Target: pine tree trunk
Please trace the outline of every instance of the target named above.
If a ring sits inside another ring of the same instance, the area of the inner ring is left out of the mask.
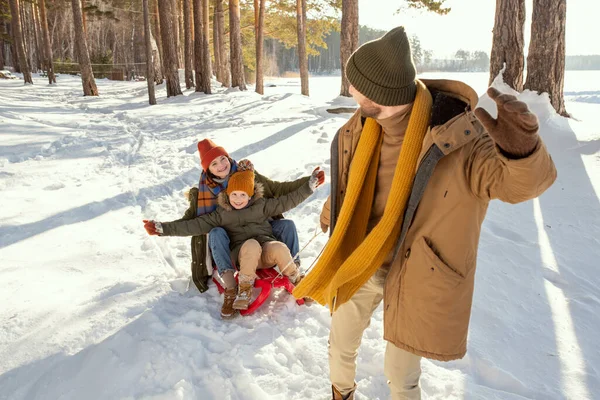
[[[179,68],[185,68],[185,39],[183,11],[183,0],[174,0],[176,5],[177,15],[175,20],[176,22],[177,36],[179,64]]]
[[[176,8],[174,0],[158,0],[160,15],[160,28],[162,36],[163,54],[163,69],[166,80],[167,97],[182,95],[180,84],[178,70],[178,63],[176,30],[174,28],[177,24],[173,21],[173,17],[177,15]]]
[[[23,74],[24,83],[28,83],[33,84],[32,79],[31,72],[27,63],[27,56],[25,52],[21,26],[21,18],[19,8],[19,0],[9,0],[11,10],[13,34],[15,45],[15,49],[18,55],[19,65]]]
[[[3,15],[7,14],[7,13],[4,9],[4,4],[0,4],[0,69],[4,69],[4,66],[6,62],[5,45],[3,38],[6,33],[5,21],[4,20]]]
[[[155,38],[160,56],[161,60],[165,57],[163,55],[162,36],[160,26],[160,15],[158,3],[161,0],[154,0],[156,1],[154,9],[155,23],[155,34],[156,32]]]
[[[565,61],[565,37],[566,15],[566,0],[534,0],[530,42],[527,60],[527,76],[524,88],[542,93],[548,93],[551,103],[558,114],[565,116],[569,116],[565,108],[563,91],[564,87]]]
[[[1,35],[4,32],[0,31],[0,69],[4,69],[5,61],[5,56],[4,49],[5,45]],[[0,22],[0,29],[4,28],[3,27],[3,24],[1,20]]]
[[[40,25],[38,7],[37,5],[32,3],[31,8],[32,19],[34,26],[35,38],[36,60],[36,70],[38,71],[42,70],[42,65],[44,57],[43,57],[41,33],[41,29]]]
[[[157,43],[151,32],[150,40],[151,39],[152,52],[153,56],[153,71],[154,71],[153,75],[155,84],[159,85],[163,83],[164,79],[162,69],[162,65],[160,53]]]
[[[229,58],[229,53],[226,48],[227,38],[225,31],[225,20],[223,6],[223,0],[216,0],[216,10],[218,22],[217,35],[219,38],[219,45],[220,63],[219,67],[221,70],[221,74],[220,72],[222,78],[221,82],[224,87],[231,87],[230,65]]]
[[[301,94],[304,95],[309,96],[309,85],[308,62],[306,48],[306,0],[297,0],[296,6],[297,16],[298,54],[299,65],[301,81]]]
[[[40,16],[43,34],[43,38],[44,54],[45,64],[47,72],[49,83],[50,84],[56,83],[56,78],[54,73],[52,48],[49,33],[46,10],[45,0],[39,0]]]
[[[503,74],[504,82],[519,92],[523,90],[524,48],[525,0],[497,0],[496,5],[495,22],[493,30],[493,42],[490,59],[490,74],[489,83],[490,85],[506,64]]]
[[[194,30],[194,60],[196,84],[196,92],[204,92],[203,79],[204,72],[203,57],[203,39],[204,31],[202,26],[203,22],[203,18],[202,14],[203,10],[203,6],[201,0],[193,0],[193,12],[195,29]]]
[[[9,37],[13,39],[10,42],[9,48],[10,60],[14,69],[14,72],[21,73],[21,68],[19,64],[19,56],[16,44],[17,40],[16,40],[14,32],[16,31],[15,27],[17,19],[11,19],[11,22],[6,26],[9,30]]]
[[[220,38],[218,33],[219,31],[218,27],[219,21],[217,8],[215,3],[214,9],[213,20],[213,50],[215,61],[214,68],[215,66],[215,74],[217,81],[222,82],[223,78],[221,71],[221,56],[219,51],[220,45]]]
[[[194,87],[193,72],[193,50],[192,31],[191,33],[192,26],[191,15],[190,0],[183,0],[183,7],[184,29],[184,38],[185,46],[184,50],[185,66],[185,80],[187,89]]]
[[[129,47],[129,51],[131,63],[131,72],[132,70],[131,79],[133,80],[137,74],[137,69],[135,64],[136,62],[136,45],[135,47],[136,28],[137,18],[132,18],[132,25],[130,38],[129,42],[130,46]],[[134,5],[134,0],[130,0],[130,9],[133,10],[135,6]]]
[[[154,76],[153,53],[152,45],[151,26],[149,13],[149,9],[148,0],[143,0],[142,5],[143,9],[144,27],[145,50],[146,54],[146,79],[148,88],[149,104],[154,106],[156,103],[154,83]]]
[[[85,0],[81,0],[82,19],[83,23],[83,28],[84,36],[86,39],[86,43],[87,41],[87,20],[85,12],[86,5]]]
[[[358,4],[358,0],[342,0],[342,16],[340,36],[340,51],[341,73],[341,88],[340,95],[343,96],[350,97],[349,89],[350,84],[346,76],[346,64],[352,53],[357,49],[359,40],[359,20],[358,13],[359,9]]]
[[[264,26],[265,6],[265,0],[254,0],[255,12],[256,38],[256,87],[255,92],[264,95],[263,70],[264,72],[263,63]]]
[[[75,44],[77,51],[78,63],[79,61],[84,96],[98,96],[98,90],[96,86],[88,51],[87,42],[83,26],[82,12],[80,2],[80,0],[71,0],[72,6],[75,36]]]
[[[33,25],[30,16],[31,16],[30,9],[31,4],[27,2],[21,2],[20,5],[21,20],[22,36],[26,54],[28,58],[27,59],[28,64],[31,72],[36,72],[35,50],[35,46],[33,43],[35,35],[34,30],[32,34],[32,29]]]
[[[230,0],[229,3],[230,39],[231,79],[232,87],[239,87],[240,90],[246,90],[246,85],[245,83],[242,50],[241,30],[240,25],[240,13],[239,0]]]
[[[210,44],[209,40],[210,36],[210,24],[209,19],[210,13],[209,0],[202,0],[202,8],[203,6],[202,17],[203,21],[202,26],[203,31],[202,40],[202,62],[203,66],[202,83],[204,93],[211,94],[211,84],[212,72],[211,63]]]

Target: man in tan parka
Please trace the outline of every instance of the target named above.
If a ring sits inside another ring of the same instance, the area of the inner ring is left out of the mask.
[[[346,67],[351,93],[361,108],[338,132],[332,144],[331,167],[331,193],[320,217],[324,232],[330,227],[330,239],[316,265],[294,292],[295,297],[311,297],[332,310],[329,344],[330,375],[333,399],[354,399],[356,360],[363,332],[368,327],[373,311],[384,301],[384,338],[387,342],[384,368],[393,400],[422,398],[419,383],[421,357],[445,361],[465,356],[480,232],[490,199],[497,199],[511,203],[523,202],[541,195],[556,179],[555,166],[538,134],[538,120],[525,103],[490,87],[487,94],[497,103],[497,119],[476,106],[478,97],[472,88],[461,82],[441,80],[417,80],[407,37],[403,27],[397,27],[378,40],[366,43],[353,53]]]

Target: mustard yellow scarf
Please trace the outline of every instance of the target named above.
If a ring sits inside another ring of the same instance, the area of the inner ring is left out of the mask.
[[[428,127],[432,104],[432,97],[425,85],[417,79],[417,90],[415,100],[397,165],[395,169],[392,185],[382,218],[367,236],[367,227],[371,212],[382,141],[382,128],[374,119],[368,118],[364,125],[349,172],[347,191],[333,232],[319,260],[311,271],[294,290],[293,294],[296,298],[309,297],[323,305],[327,305],[332,312],[352,297],[356,292],[378,269],[394,246],[400,232],[404,212],[410,193],[423,140]]]

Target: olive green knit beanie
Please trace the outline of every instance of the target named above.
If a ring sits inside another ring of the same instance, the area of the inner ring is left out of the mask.
[[[366,43],[359,47],[350,57],[346,66],[346,76],[352,86],[359,92],[370,100],[382,106],[396,106],[410,103],[414,101],[416,92],[416,84],[415,80],[416,70],[412,58],[410,46],[404,27],[398,27],[393,29],[380,38]]]

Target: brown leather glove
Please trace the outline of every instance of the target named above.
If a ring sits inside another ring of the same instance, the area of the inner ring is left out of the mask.
[[[497,119],[494,119],[487,111],[479,107],[473,112],[487,131],[489,135],[508,157],[517,159],[526,157],[532,154],[536,147],[539,141],[538,130],[539,126],[537,117],[529,109],[526,103],[518,100],[514,95],[504,94],[491,87],[486,91],[490,98],[496,102],[498,112]]]
[[[330,198],[329,196],[323,206],[322,211],[320,215],[320,223],[323,233],[326,233],[330,225]]]

